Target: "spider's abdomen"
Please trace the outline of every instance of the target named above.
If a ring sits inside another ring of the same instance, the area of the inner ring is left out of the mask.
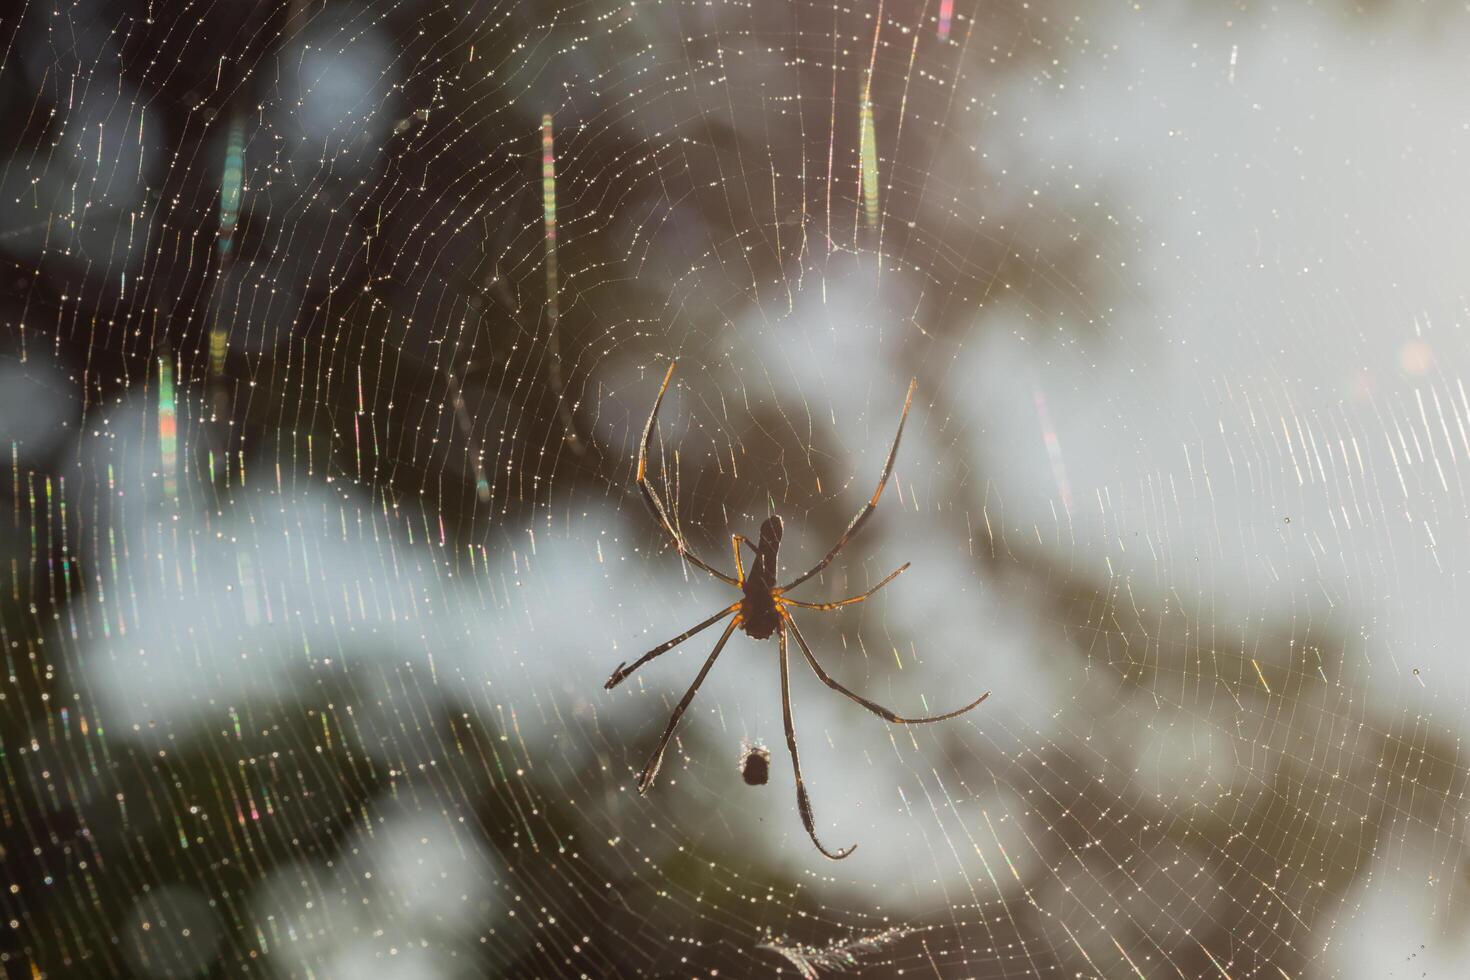
[[[773,595],[775,584],[778,552],[783,531],[782,519],[773,515],[762,524],[756,557],[743,586],[744,596],[740,609],[741,627],[753,639],[766,639],[775,632],[780,622],[780,616]]]

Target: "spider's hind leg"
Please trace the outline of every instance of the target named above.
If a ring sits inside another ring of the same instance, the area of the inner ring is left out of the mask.
[[[755,546],[743,534],[731,534],[731,546],[737,573],[737,586],[743,588],[746,576],[740,549],[741,544],[745,544],[755,551]]]
[[[846,606],[860,603],[865,601],[909,568],[912,563],[906,562],[868,590],[858,595],[840,600],[831,602],[815,603],[791,599],[782,595],[780,599],[781,604],[791,605],[814,610],[827,611],[833,610]]]
[[[644,428],[640,442],[636,473],[636,483],[648,508],[661,528],[671,539],[677,551],[684,560],[732,586],[739,586],[735,579],[711,566],[696,554],[688,544],[648,479],[647,459],[658,412],[666,393],[675,368],[675,363],[671,362]]]
[[[910,384],[896,433],[888,453],[885,465],[875,490],[867,503],[861,508],[837,541],[814,567],[782,586],[783,591],[793,588],[824,570],[860,529],[875,510],[892,472],[907,417],[917,385],[917,378]]]

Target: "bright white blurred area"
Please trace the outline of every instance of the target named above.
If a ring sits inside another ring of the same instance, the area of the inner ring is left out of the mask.
[[[1040,166],[1039,187],[1075,208],[1090,191],[1116,187],[1119,237],[1137,252],[1116,258],[1117,274],[1137,284],[1131,302],[1109,316],[1103,337],[1086,351],[1036,350],[1034,321],[995,337],[972,366],[996,429],[1017,436],[998,447],[1008,461],[1008,510],[1017,526],[1053,524],[1052,506],[1070,493],[1068,555],[1158,587],[1206,597],[1234,619],[1321,605],[1364,640],[1357,654],[1372,664],[1382,708],[1394,713],[1424,697],[1446,699],[1439,711],[1457,714],[1470,678],[1456,641],[1469,625],[1453,598],[1469,557],[1470,513],[1464,505],[1470,411],[1461,370],[1467,362],[1466,300],[1457,272],[1470,258],[1470,199],[1460,192],[1470,132],[1454,88],[1466,32],[1426,38],[1422,25],[1385,18],[1378,30],[1366,31],[1302,10],[1288,10],[1248,29],[1223,29],[1186,16],[1119,17],[1060,91],[1028,92],[1010,111],[1029,121],[1014,150],[1016,165]],[[1061,454],[1054,468],[1036,435],[1038,392],[1045,400]],[[1409,675],[1412,667],[1435,682],[1433,696]],[[1090,186],[1069,187],[1070,174],[1090,174]]]

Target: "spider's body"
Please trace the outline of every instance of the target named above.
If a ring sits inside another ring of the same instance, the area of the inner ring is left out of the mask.
[[[743,596],[738,617],[739,626],[753,639],[760,640],[770,638],[782,621],[776,598],[776,567],[783,526],[780,516],[772,516],[762,524],[754,562],[742,585]]]
[[[688,690],[673,711],[664,732],[637,781],[639,794],[646,794],[656,778],[665,750],[680,720],[732,634],[740,627],[755,641],[777,635],[784,726],[794,774],[799,812],[805,829],[820,852],[833,860],[846,857],[857,845],[833,852],[826,849],[816,836],[812,810],[802,776],[791,709],[787,631],[793,635],[811,669],[824,684],[890,722],[900,724],[917,724],[941,721],[971,710],[988,697],[989,691],[965,707],[944,714],[907,719],[846,688],[826,673],[809,647],[790,612],[791,607],[825,611],[863,602],[909,567],[904,564],[863,594],[834,602],[814,603],[788,598],[790,590],[823,571],[872,514],[890,476],[916,383],[911,383],[898,428],[875,492],[823,559],[805,573],[783,585],[777,586],[777,562],[784,524],[778,516],[770,516],[762,525],[757,546],[741,535],[731,536],[736,578],[715,569],[691,550],[647,479],[647,458],[657,414],[675,368],[671,363],[646,424],[640,445],[636,482],[656,520],[684,560],[741,591],[741,598],[678,636],[649,651],[631,665],[620,664],[604,685],[609,690],[616,687],[634,671],[697,633],[734,614]],[[740,548],[743,543],[756,553],[748,574],[744,567]]]

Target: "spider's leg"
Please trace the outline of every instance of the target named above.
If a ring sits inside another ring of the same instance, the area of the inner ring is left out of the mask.
[[[695,696],[700,686],[711,669],[726,643],[740,622],[738,617],[728,625],[692,684],[671,715],[665,730],[660,739],[656,748],[637,779],[637,787],[640,794],[645,795],[650,788],[659,770],[665,749],[682,716]]]
[[[778,637],[782,704],[785,733],[793,767],[799,812],[805,828],[814,844],[823,855],[833,860],[840,860],[850,855],[857,848],[855,844],[834,853],[825,848],[816,835],[812,809],[801,771],[791,707],[787,643],[785,629],[782,625],[778,630]]]
[[[745,571],[739,545],[743,543],[750,546],[754,551],[754,547],[745,536],[738,534],[731,534],[731,545],[737,572],[738,586],[743,588],[745,579]]]
[[[647,505],[662,529],[670,536],[679,554],[688,562],[729,584],[739,587],[735,579],[711,566],[693,552],[668,516],[668,512],[647,478],[647,457],[658,410],[665,395],[677,362],[671,362],[641,437],[636,476],[636,481]]]
[[[833,602],[821,603],[813,603],[790,599],[783,596],[779,597],[778,602],[812,610],[830,610],[849,605],[863,602],[886,585],[911,566],[911,562],[905,564],[891,573],[876,585],[860,595]]]
[[[900,717],[890,710],[847,689],[825,672],[815,657],[792,617],[783,611],[783,618],[789,626],[809,664],[820,680],[831,689],[835,690],[888,721],[897,724],[923,724],[936,722],[956,717],[976,707],[990,696],[989,690],[967,706],[943,714],[913,718]]]
[[[619,664],[604,686],[606,690],[611,690],[642,666],[730,614],[740,607],[740,603],[736,602],[713,615],[711,617],[651,650],[642,656],[630,666],[625,666],[626,662]]]
[[[845,545],[857,532],[876,508],[893,468],[905,422],[917,384],[915,378],[909,387],[899,424],[884,467],[876,488],[869,501],[858,513],[824,558],[808,571],[782,586],[783,591],[791,589],[825,569]]]

